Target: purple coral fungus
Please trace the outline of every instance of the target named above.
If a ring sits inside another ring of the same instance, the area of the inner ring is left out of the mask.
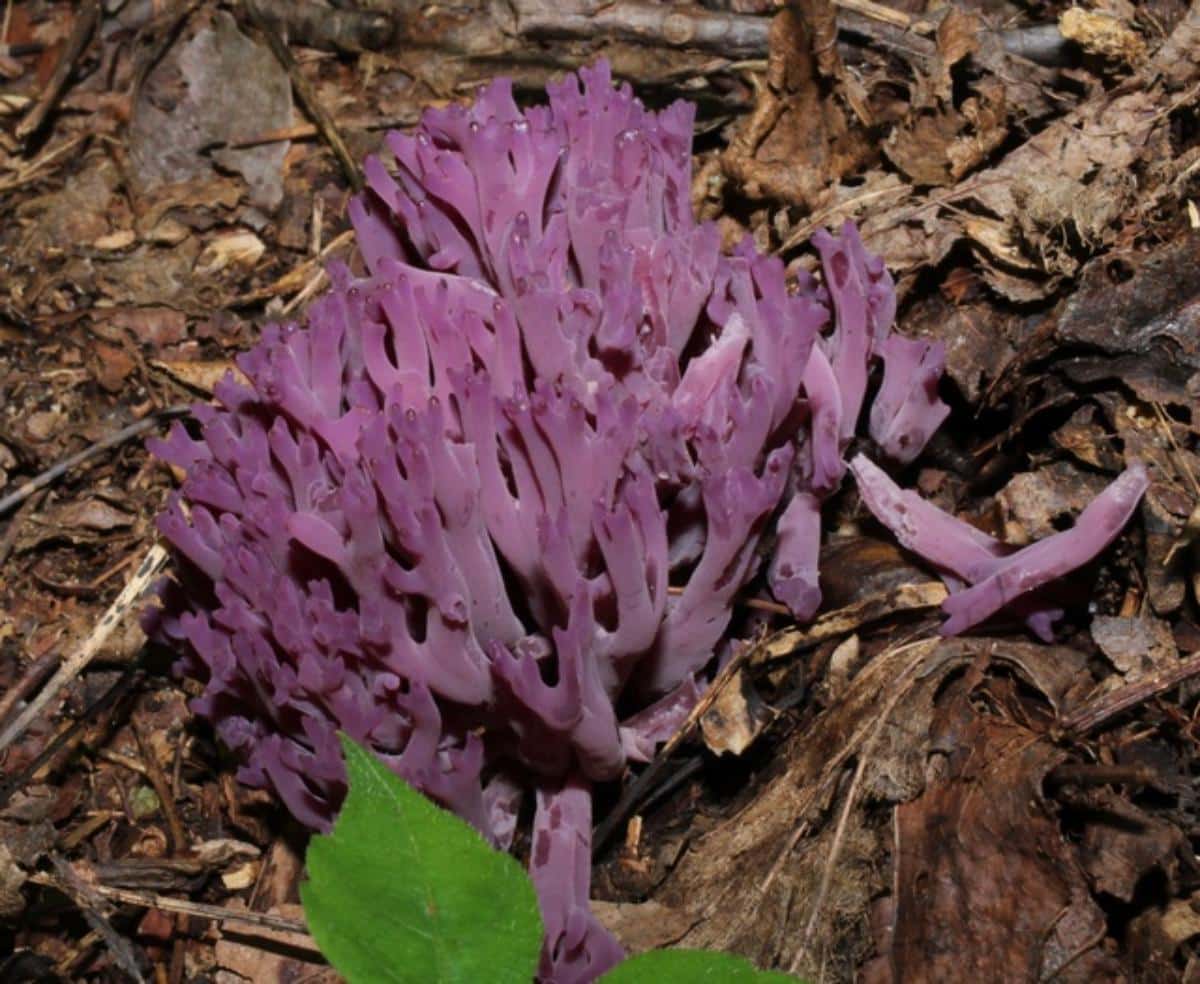
[[[722,255],[715,226],[696,223],[690,207],[692,108],[682,102],[652,114],[601,64],[549,87],[548,106],[519,110],[505,79],[485,87],[474,104],[428,111],[415,131],[386,138],[393,162],[367,161],[368,191],[350,206],[366,275],[334,267],[330,292],[311,307],[306,326],[271,326],[239,363],[249,387],[227,378],[216,388],[217,406],[198,407],[199,441],[178,426],[152,450],[187,473],[159,522],[178,564],[149,623],[156,637],[182,647],[181,670],[206,682],[194,706],[241,761],[240,779],[275,791],[298,819],[325,829],[345,792],[337,729],[374,749],[398,774],[464,817],[502,848],[511,841],[522,795],[536,793],[531,870],[548,930],[539,978],[563,984],[592,980],[620,958],[620,948],[589,912],[591,784],[619,777],[628,760],[646,760],[697,702],[703,670],[724,643],[736,594],[759,569],[758,541],[778,512],[778,540],[766,580],[799,619],[815,613],[821,501],[839,486],[875,361],[883,360],[883,386],[870,415],[871,435],[898,461],[912,460],[947,412],[935,395],[941,351],[891,334],[896,299],[883,262],[867,254],[853,226],[814,237],[825,275],[788,291],[782,263],[744,246]],[[1012,592],[989,588],[965,599],[970,618]],[[1008,584],[1003,558],[987,577]],[[642,708],[621,720],[617,705]]]
[[[723,642],[735,595],[756,569],[758,539],[790,482],[804,369],[819,330],[832,316],[817,290],[788,293],[782,263],[745,249],[722,256],[715,227],[695,223],[689,202],[692,111],[685,103],[651,114],[601,66],[551,87],[549,106],[519,111],[504,80],[485,88],[474,105],[428,112],[415,132],[388,136],[395,166],[367,162],[368,191],[350,209],[368,275],[333,269],[334,288],[309,311],[307,327],[271,327],[240,363],[250,388],[227,379],[215,391],[220,406],[200,408],[201,441],[178,428],[153,450],[188,473],[159,525],[178,556],[177,581],[166,587],[155,631],[184,645],[182,670],[207,681],[196,707],[242,760],[241,779],[274,789],[299,820],[326,827],[344,792],[336,729],[372,747],[401,775],[469,820],[501,846],[511,837],[520,790],[537,790],[533,868],[549,930],[541,976],[552,981],[590,980],[617,959],[620,949],[588,913],[590,783],[617,778],[630,757],[645,759],[689,711],[701,691],[696,676]],[[636,694],[644,710],[622,722],[614,709],[622,694]]]

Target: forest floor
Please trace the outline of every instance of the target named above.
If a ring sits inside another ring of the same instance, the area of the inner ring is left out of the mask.
[[[650,106],[685,97],[698,105],[693,204],[731,246],[746,235],[797,270],[814,268],[810,233],[853,219],[897,282],[901,333],[945,342],[951,422],[902,482],[1014,545],[1061,530],[1129,460],[1148,461],[1154,482],[1131,526],[1094,566],[1071,577],[1068,616],[1055,646],[1038,643],[1013,624],[953,641],[937,636],[942,584],[865,517],[851,489],[830,505],[821,616],[804,627],[776,614],[771,634],[746,649],[705,715],[599,829],[594,892],[602,918],[631,950],[677,944],[732,950],[820,981],[1200,981],[1200,191],[1200,2],[1101,0],[1088,8],[1013,0],[965,0],[926,9],[914,0],[711,0],[702,6],[643,0],[430,4],[188,0],[8,0],[0,36],[0,835],[0,980],[311,981],[336,979],[305,933],[297,893],[306,834],[264,793],[237,784],[234,764],[187,707],[198,685],[171,675],[171,655],[148,647],[136,616],[165,561],[153,523],[177,477],[142,446],[211,389],[267,322],[295,317],[327,283],[322,265],[354,253],[346,212],[363,157],[428,106],[466,98],[493,76],[512,75],[520,100],[535,100],[548,80],[603,56]]]

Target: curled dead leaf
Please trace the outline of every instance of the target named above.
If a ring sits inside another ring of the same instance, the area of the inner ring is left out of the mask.
[[[137,242],[137,234],[131,229],[122,229],[99,237],[91,244],[94,249],[102,251],[117,251],[125,249]]]
[[[715,754],[741,755],[754,741],[773,716],[756,691],[753,684],[743,670],[738,672],[721,690],[711,705],[700,718],[700,725],[705,744]]]
[[[192,272],[197,276],[204,277],[211,276],[229,267],[253,268],[266,250],[265,244],[252,232],[245,230],[220,236],[208,243],[197,259]]]
[[[197,361],[179,360],[155,360],[150,363],[151,367],[160,370],[172,379],[190,388],[211,396],[215,385],[228,373],[232,373],[236,381],[249,386],[249,382],[234,362],[222,360],[201,360]]]
[[[0,842],[0,919],[12,919],[25,910],[25,901],[22,890],[27,878],[5,845]]]
[[[1140,64],[1146,57],[1146,45],[1142,38],[1129,26],[1113,15],[1104,12],[1073,6],[1064,11],[1059,20],[1059,29],[1064,37],[1078,44],[1085,50],[1093,54],[1132,66]]]

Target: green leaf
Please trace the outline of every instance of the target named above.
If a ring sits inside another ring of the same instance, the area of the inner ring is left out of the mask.
[[[626,960],[600,979],[600,984],[701,984],[706,981],[715,984],[799,984],[798,979],[780,972],[758,970],[746,959],[736,955],[707,951],[678,949],[646,952]]]
[[[349,779],[349,794],[330,834],[313,837],[307,852],[308,881],[300,887],[308,927],[325,956],[350,984],[409,982],[416,984],[530,984],[535,972],[543,931],[532,884],[515,858],[496,851],[469,825],[437,806],[393,774],[375,755],[342,735]]]

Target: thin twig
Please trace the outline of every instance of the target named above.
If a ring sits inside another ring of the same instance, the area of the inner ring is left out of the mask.
[[[298,941],[296,945],[309,947],[314,951],[318,951],[318,947],[308,934],[307,926],[303,921],[280,916],[193,902],[188,900],[97,884],[91,885],[96,894],[110,901],[202,918],[224,923],[239,923],[272,930],[292,933],[305,937],[306,941]],[[42,873],[35,873],[28,878],[32,883],[59,888],[59,880]]]
[[[308,258],[281,276],[270,285],[232,300],[231,305],[240,307],[298,290],[302,292],[309,289],[313,279],[319,280],[320,262],[342,247],[352,242],[354,237],[354,230],[346,230],[324,245],[318,256]]]
[[[1177,457],[1179,466],[1187,478],[1194,494],[1200,501],[1200,484],[1175,436],[1171,423],[1161,403],[1157,401],[1151,401],[1160,425]]]
[[[1079,786],[1120,785],[1130,785],[1140,787],[1152,786],[1162,781],[1162,776],[1151,766],[1139,764],[1069,763],[1055,767],[1046,776],[1044,782],[1047,788],[1054,789],[1069,785]]]
[[[60,957],[52,970],[56,979],[70,980],[75,978],[75,969],[92,956],[92,951],[102,943],[102,936],[92,928],[79,939],[72,942],[67,952]]]
[[[600,6],[580,3],[547,3],[540,0],[520,0],[515,5],[517,33],[524,38],[547,40],[577,39],[591,41],[610,39],[674,48],[688,48],[715,51],[725,57],[740,58],[759,56],[767,50],[770,20],[764,17],[706,10],[702,7],[667,5],[646,0],[622,0]]]
[[[255,26],[266,40],[276,58],[288,74],[297,97],[309,116],[321,131],[323,137],[333,152],[346,178],[355,191],[360,191],[364,185],[360,170],[346,146],[332,117],[321,103],[315,91],[300,70],[279,33],[263,14],[254,0],[243,0],[243,6]]]
[[[735,604],[744,607],[751,608],[785,616],[791,615],[790,609],[785,605],[765,599],[755,597],[739,598],[735,599]],[[683,594],[687,588],[683,586],[668,586],[667,591],[669,595],[678,596]]]
[[[98,715],[115,705],[132,691],[142,678],[137,666],[131,663],[111,687],[84,710],[82,714],[61,731],[30,761],[23,766],[13,775],[6,778],[0,785],[0,808],[4,807],[16,792],[59,754],[78,745],[84,736],[86,726]]]
[[[161,59],[174,43],[180,30],[194,11],[198,8],[203,0],[184,0],[168,12],[153,18],[140,34],[156,35],[150,49],[140,58],[134,73],[133,83],[130,88],[132,106],[136,106],[147,78]]]
[[[130,723],[142,762],[146,770],[146,777],[158,798],[167,824],[167,829],[172,855],[178,856],[185,852],[188,846],[188,840],[178,814],[170,786],[142,726],[136,716],[131,716]]]
[[[1079,945],[1062,963],[1046,972],[1039,979],[1039,984],[1048,984],[1060,976],[1085,954],[1101,944],[1111,930],[1103,921],[1096,931]]]
[[[1062,729],[1076,735],[1082,735],[1092,731],[1112,718],[1173,688],[1193,677],[1200,676],[1200,655],[1194,655],[1168,668],[1154,672],[1149,677],[1105,694],[1068,715],[1062,722]]]
[[[833,873],[843,845],[850,815],[857,801],[858,791],[874,748],[900,699],[909,692],[914,674],[923,662],[929,650],[929,639],[923,639],[905,644],[905,648],[913,648],[919,651],[894,682],[894,688],[858,754],[858,761],[852,781],[846,795],[830,849],[826,859],[820,883],[803,936],[802,944],[794,958],[789,972],[795,973],[804,954],[809,951],[832,880]]]
[[[892,26],[904,31],[910,31],[922,35],[932,35],[936,30],[936,24],[925,20],[915,20],[911,15],[871,0],[833,0],[834,6]]]
[[[157,577],[167,563],[168,555],[162,545],[154,544],[147,553],[135,573],[81,646],[65,660],[47,685],[0,735],[0,752],[7,748],[25,732],[29,726],[55,697],[92,661],[110,635],[128,613],[137,607],[143,594]]]
[[[740,648],[716,677],[676,732],[662,747],[642,773],[626,787],[614,808],[595,829],[593,840],[593,856],[602,849],[665,767],[670,757],[683,741],[687,739],[702,717],[746,663],[751,654],[770,641],[769,637]]]
[[[66,860],[57,854],[52,854],[51,859],[58,874],[56,886],[73,900],[86,921],[99,935],[117,964],[123,971],[139,984],[144,982],[132,945],[116,931],[107,918],[102,897],[93,886],[78,875]]]
[[[163,421],[185,415],[190,411],[190,406],[178,405],[151,414],[142,420],[128,426],[54,465],[0,500],[0,516],[36,492],[54,482],[68,471],[108,450],[152,429]]]
[[[321,0],[257,0],[262,14],[283,34],[296,43],[310,48],[335,50],[353,53],[383,49],[391,42],[399,23],[408,19],[396,13],[367,9],[372,6],[381,7],[379,3],[353,4],[341,3],[333,5],[344,9],[333,9]]]
[[[284,304],[280,312],[282,316],[286,317],[321,291],[328,281],[328,276],[324,268],[318,268],[306,285]]]
[[[0,539],[0,566],[6,563],[16,544],[19,532],[28,518],[40,507],[48,493],[44,491],[27,499],[12,517]]]
[[[759,886],[758,891],[759,895],[764,895],[783,867],[786,861],[801,839],[810,829],[810,824],[808,820],[803,820],[797,824],[784,849],[777,856],[766,876]]]
[[[104,761],[110,762],[129,770],[143,778],[148,778],[148,770],[144,763],[136,759],[114,752],[109,749],[102,749],[97,752],[97,757]]]
[[[55,146],[46,150],[37,158],[15,169],[15,173],[0,180],[0,193],[6,193],[31,182],[51,164],[66,157],[91,138],[91,133],[84,133],[70,138]],[[24,330],[32,330],[32,326],[9,304],[4,311],[5,316],[19,325]]]
[[[25,699],[49,676],[57,662],[57,654],[51,649],[29,663],[22,673],[20,678],[0,696],[0,727],[2,727],[17,704]]]
[[[16,128],[15,135],[20,140],[25,141],[39,131],[49,115],[58,104],[72,72],[91,39],[100,21],[102,11],[100,0],[84,0],[76,18],[73,28],[52,75],[35,104]]]
[[[35,569],[32,576],[41,584],[53,591],[64,594],[85,595],[93,594],[104,584],[136,561],[136,554],[130,553],[93,578],[85,582],[68,582],[56,581],[41,574]]]
[[[948,591],[941,582],[930,581],[902,585],[892,590],[868,596],[841,608],[823,613],[803,628],[787,628],[782,630],[760,649],[768,658],[775,658],[776,653],[790,653],[812,648],[829,639],[848,636],[874,623],[908,613],[916,614],[937,609],[946,599]]]
[[[204,150],[209,152],[222,149],[244,149],[279,142],[293,142],[322,137],[320,129],[311,123],[302,123],[266,131],[246,137],[216,142],[205,146]],[[343,121],[341,125],[342,130],[368,132],[394,129],[413,125],[420,119],[421,111],[414,110],[405,113],[369,119]]]

